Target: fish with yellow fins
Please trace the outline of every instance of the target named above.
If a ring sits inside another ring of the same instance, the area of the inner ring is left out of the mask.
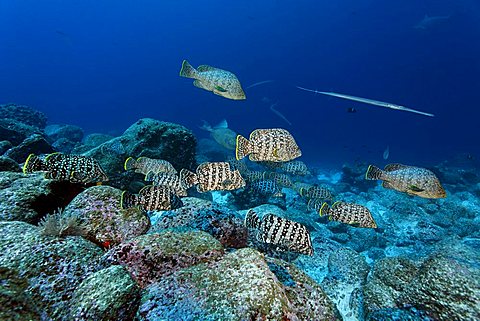
[[[257,129],[253,131],[248,139],[240,135],[237,136],[236,143],[236,159],[239,160],[245,158],[248,154],[250,161],[261,161],[286,162],[299,157],[302,155],[301,151],[292,135],[287,130],[279,128],[275,128],[271,129]]]
[[[146,175],[149,173],[155,173],[153,174],[162,173],[171,173],[176,174],[177,172],[173,165],[166,160],[149,158],[150,157],[143,157],[143,156],[136,159],[132,157],[128,157],[124,164],[124,170],[133,170],[137,173],[140,173]]]
[[[371,164],[368,168],[365,177],[368,180],[383,180],[382,185],[384,188],[391,189],[406,193],[410,195],[414,195],[425,198],[437,199],[446,197],[446,193],[439,180],[434,173],[427,169],[399,164],[390,164],[385,166],[384,170],[383,170]]]
[[[97,183],[109,180],[107,175],[95,158],[77,155],[62,154],[57,152],[43,156],[39,156],[32,154],[29,155],[23,167],[23,173],[26,174],[40,171],[45,173],[45,179],[51,179],[86,184],[93,183]]]
[[[183,203],[171,188],[167,186],[148,185],[141,189],[138,194],[132,194],[128,191],[124,191],[121,196],[120,204],[122,209],[126,209],[134,207],[140,208],[146,211],[172,210],[177,209],[183,206]]]
[[[371,213],[367,207],[358,204],[342,202],[338,201],[330,206],[324,202],[319,211],[320,216],[327,215],[330,220],[352,225],[357,227],[370,228],[377,228],[377,225]]]
[[[199,65],[196,69],[189,64],[187,60],[184,60],[180,72],[180,76],[194,79],[194,86],[211,92],[222,97],[234,100],[242,100],[246,99],[245,94],[237,77],[231,72],[207,65]]]

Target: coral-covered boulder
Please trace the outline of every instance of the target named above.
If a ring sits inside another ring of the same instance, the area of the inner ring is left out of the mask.
[[[125,267],[136,282],[142,287],[159,280],[166,275],[170,274],[179,269],[191,266],[201,262],[209,261],[217,258],[223,254],[223,247],[217,240],[205,232],[199,231],[179,231],[167,230],[160,233],[149,234],[140,236],[119,245],[111,249],[106,255],[106,260],[115,264],[120,264]]]
[[[21,168],[20,168],[19,164],[12,159],[8,157],[2,156],[0,156],[0,171],[20,172],[21,172]]]
[[[97,159],[108,174],[115,175],[124,171],[123,166],[126,158],[131,156],[135,158],[143,156],[153,158],[168,160],[178,171],[183,168],[194,169],[196,164],[195,157],[196,139],[192,132],[181,125],[146,118],[139,120],[128,128],[122,136],[109,140],[83,154]]]
[[[75,215],[86,224],[87,232],[87,237],[93,242],[107,246],[115,245],[145,233],[150,228],[150,222],[148,217],[139,209],[135,207],[127,209],[122,209],[120,205],[122,191],[108,186],[95,186],[87,189],[77,196],[65,209],[65,214],[70,215]]]
[[[44,236],[40,235],[40,229],[32,225],[22,222],[0,222],[0,266],[12,270],[7,282],[15,282],[15,276],[29,280],[25,293],[28,297],[16,297],[28,307],[28,300],[32,301],[35,308],[32,312],[42,315],[42,319],[69,320],[65,312],[69,310],[71,298],[76,288],[89,274],[93,273],[101,256],[103,251],[92,243],[80,237],[68,237],[63,239]],[[8,307],[2,306],[1,309],[9,309],[16,310],[15,306]]]
[[[44,132],[47,137],[52,143],[62,138],[67,139],[73,142],[80,142],[83,138],[84,134],[83,129],[79,127],[74,125],[60,124],[56,124],[52,125],[45,126]]]
[[[7,140],[2,140],[4,141],[0,141],[0,155],[2,155],[9,149],[13,147],[12,143],[11,142]]]
[[[281,261],[273,261],[267,262],[263,256],[255,250],[246,248],[231,253],[214,262],[204,263],[180,270],[173,274],[163,278],[146,289],[137,316],[138,320],[277,320],[339,320],[337,311],[320,286],[292,265]]]
[[[373,274],[364,289],[365,297],[364,305],[367,317],[371,320],[378,320],[387,316],[391,319],[393,315],[421,315],[428,319],[441,320],[475,320],[480,319],[480,271],[478,264],[480,257],[478,250],[458,241],[449,241],[441,244],[436,251],[424,260],[418,261],[409,260],[404,258],[386,258],[378,261],[375,265]]]
[[[36,127],[22,123],[16,120],[12,119],[6,119],[0,118],[0,141],[8,141],[15,146],[19,144],[23,141],[28,137],[34,134],[42,134],[40,129]]]
[[[68,182],[49,180],[45,179],[43,173],[37,173],[26,175],[21,173],[5,172],[0,172],[0,221],[22,221],[36,224],[45,214],[54,212],[59,208],[63,208],[78,194],[82,191],[83,186],[78,184],[72,184]]]
[[[52,153],[56,151],[46,139],[42,135],[38,134],[33,134],[25,139],[22,143],[6,151],[4,155],[11,158],[19,163],[23,163],[31,153],[36,154],[47,154]]]
[[[93,320],[104,321],[115,320],[119,321],[128,320],[132,320],[137,310],[140,298],[140,289],[124,268],[117,265],[99,271],[92,274],[84,280],[80,284],[74,291],[69,310],[71,320]]]
[[[40,311],[36,306],[31,297],[28,291],[28,281],[26,278],[18,276],[18,270],[4,267],[0,267],[0,293],[0,320],[14,320],[23,321],[40,320]]]
[[[229,209],[206,200],[190,197],[182,199],[184,206],[176,210],[159,213],[152,218],[152,231],[159,231],[170,228],[183,227],[202,230],[210,234],[221,242],[223,246],[236,248],[245,247],[247,243],[248,232],[244,225],[242,220],[238,217],[236,212]]]
[[[47,118],[45,114],[30,107],[22,105],[10,104],[0,105],[0,119],[12,119],[22,123],[42,129],[46,127]]]

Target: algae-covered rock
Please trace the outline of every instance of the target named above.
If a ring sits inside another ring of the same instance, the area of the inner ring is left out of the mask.
[[[83,188],[81,185],[44,179],[44,173],[35,173],[27,175],[20,173],[4,172],[0,172],[0,221],[23,221],[35,224],[39,221],[42,216],[48,213],[52,213],[58,209],[67,205]]]
[[[223,254],[223,248],[220,242],[205,232],[199,231],[179,231],[167,230],[160,233],[156,233],[139,236],[127,242],[121,244],[110,250],[107,254],[108,261],[125,266],[125,267],[140,286],[144,287],[181,268],[188,267],[198,263],[215,259]]]
[[[38,227],[22,222],[0,222],[0,266],[13,270],[18,277],[28,279],[28,285],[26,292],[42,316],[56,320],[69,320],[66,314],[73,293],[82,280],[95,271],[98,262],[102,255],[102,250],[90,242],[80,237],[57,238],[42,236]]]
[[[244,225],[242,220],[238,217],[236,212],[229,209],[206,200],[191,197],[181,198],[184,206],[178,209],[172,211],[164,212],[152,218],[153,223],[152,228],[153,231],[159,231],[170,228],[183,227],[202,230],[210,234],[220,241],[223,246],[236,248],[245,247],[247,243],[248,232]]]
[[[21,172],[21,168],[20,168],[19,164],[12,159],[8,157],[4,156],[0,156],[0,171],[20,172]]]
[[[322,282],[322,287],[333,301],[345,320],[349,320],[353,318],[362,319],[363,313],[363,298],[361,290],[366,281],[370,268],[366,262],[364,256],[348,248],[341,248],[329,254],[328,263],[328,273]]]
[[[134,281],[123,267],[119,266],[113,266],[99,271],[89,276],[78,286],[73,295],[70,307],[70,317],[74,320],[80,320],[103,321],[115,320],[119,321],[126,320],[132,320],[137,310],[140,298],[140,290]]]
[[[418,264],[413,261],[406,258],[396,257],[390,257],[379,260],[375,264],[370,279],[364,288],[365,312],[368,316],[377,311],[384,310],[394,309],[398,308],[395,300],[406,288],[415,276],[418,270]]]
[[[6,104],[4,105],[0,105],[0,119],[12,119],[17,121],[28,125],[37,127],[41,129],[45,128],[47,120],[45,114],[30,107],[22,105],[10,104]]]
[[[475,320],[480,319],[480,270],[478,264],[480,257],[478,251],[459,241],[445,241],[426,259],[418,262],[397,258],[387,258],[377,262],[372,277],[365,288],[365,308],[368,318],[376,320],[390,311],[398,315],[398,310],[403,310],[419,318],[438,320]]]
[[[52,124],[54,125],[49,125],[45,127],[44,132],[52,143],[62,138],[67,139],[73,142],[80,142],[84,136],[83,129],[79,127],[74,125],[62,124]]]
[[[22,142],[18,145],[6,151],[4,155],[11,158],[19,163],[23,163],[27,158],[30,154],[47,154],[52,153],[56,151],[46,139],[42,135],[38,134],[33,134],[28,137]]]
[[[95,186],[87,189],[75,197],[69,205],[64,210],[65,214],[70,215],[74,215],[81,219],[87,225],[87,235],[89,239],[98,244],[103,244],[106,246],[115,245],[145,233],[149,229],[150,225],[149,218],[140,209],[135,207],[127,209],[122,209],[120,203],[122,191],[108,186]]]
[[[282,283],[270,269],[269,265],[261,254],[255,250],[246,248],[223,256],[221,260],[214,262],[199,264],[189,268],[182,269],[147,288],[142,300],[137,316],[139,320],[281,320],[338,320],[337,315],[334,307],[318,285],[301,272],[292,266],[280,261],[269,263],[278,265],[275,269],[282,269],[293,281],[289,283]]]
[[[17,270],[3,267],[0,267],[0,292],[0,320],[14,320],[23,321],[40,320],[40,312],[35,305],[30,296],[27,290],[28,288],[28,279],[19,276]]]
[[[126,158],[131,156],[135,158],[143,156],[152,158],[168,160],[178,171],[183,168],[194,169],[196,164],[195,157],[196,139],[192,132],[181,125],[146,118],[139,120],[128,128],[121,136],[112,139],[84,153],[84,155],[96,158],[109,176],[114,176],[124,171],[123,166]]]

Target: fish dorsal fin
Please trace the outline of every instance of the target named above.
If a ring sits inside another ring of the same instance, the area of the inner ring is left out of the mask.
[[[388,172],[397,171],[395,170],[404,169],[410,167],[410,166],[405,165],[396,163],[392,163],[394,164],[389,164],[385,166],[384,170]]]
[[[197,71],[202,72],[218,70],[219,69],[208,65],[200,65],[199,67],[198,65]]]
[[[228,128],[228,123],[224,118],[220,123],[215,126],[214,129],[223,129]]]

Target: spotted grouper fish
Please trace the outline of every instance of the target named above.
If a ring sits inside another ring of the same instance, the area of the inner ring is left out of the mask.
[[[307,165],[303,162],[298,160],[294,160],[292,161],[284,162],[280,163],[272,162],[263,162],[262,165],[264,165],[270,168],[280,169],[286,173],[294,175],[299,175],[301,176],[310,175],[310,170],[309,172]]]
[[[204,123],[200,128],[209,132],[212,138],[220,145],[230,150],[235,150],[237,133],[232,130],[228,128],[228,124],[226,120],[224,120],[212,128],[208,122],[204,121]]]
[[[197,191],[201,193],[210,191],[221,190],[234,190],[245,186],[245,181],[238,170],[231,170],[230,166],[228,162],[206,162],[199,165],[194,173],[186,169],[182,169],[180,173],[180,178],[184,185],[188,188],[194,185],[197,185]]]
[[[108,177],[96,159],[89,157],[77,155],[71,155],[59,153],[53,153],[42,157],[31,154],[29,155],[23,167],[23,171],[25,174],[39,171],[45,172],[45,178],[48,179],[67,181],[74,183],[80,183],[84,184],[108,181]]]
[[[249,210],[246,215],[244,224],[247,228],[257,230],[256,238],[260,242],[276,245],[278,250],[283,251],[289,251],[312,256],[313,254],[313,249],[309,232],[305,226],[299,223],[270,214],[265,214],[261,220],[255,212],[251,210]]]
[[[384,171],[373,165],[369,166],[365,176],[367,180],[382,180],[382,186],[388,189],[392,189],[412,195],[414,195],[425,198],[430,198],[434,199],[446,197],[446,193],[439,180],[434,173],[427,169],[399,164],[390,164],[385,166]]]
[[[271,195],[274,197],[283,197],[284,195],[281,191],[281,187],[273,180],[267,180],[261,179],[263,180],[252,181],[249,185],[253,190],[263,195]]]
[[[323,203],[319,211],[320,216],[327,215],[329,219],[335,221],[352,225],[357,227],[370,228],[377,228],[377,225],[369,209],[364,206],[357,204],[341,202],[336,202],[330,207],[327,203]]]
[[[287,187],[289,188],[293,186],[293,183],[288,175],[282,173],[272,172],[264,172],[263,174],[263,178],[272,180],[277,184],[283,187]]]
[[[145,181],[153,182],[153,185],[160,186],[168,186],[174,191],[177,196],[183,197],[187,196],[187,188],[182,181],[179,176],[175,173],[156,173],[152,171],[145,175]]]
[[[287,130],[279,128],[272,129],[257,129],[252,132],[248,140],[244,137],[240,135],[237,136],[236,145],[236,156],[237,160],[245,158],[248,154],[251,161],[261,161],[286,162],[301,156],[302,154],[292,135]]]
[[[122,208],[125,209],[133,207],[139,207],[146,211],[167,210],[171,210],[179,208],[183,206],[183,203],[171,188],[167,186],[162,186],[148,185],[141,189],[138,194],[132,194],[125,190],[122,194],[120,203]]]
[[[181,67],[180,76],[195,79],[193,83],[196,87],[212,92],[217,95],[230,99],[237,100],[242,100],[246,99],[245,94],[237,77],[231,72],[207,65],[200,65],[196,69],[189,64],[188,61],[184,60]]]
[[[313,185],[315,186],[304,187],[300,187],[299,194],[304,197],[308,199],[317,199],[332,200],[333,196],[331,192],[326,187],[318,186]]]
[[[126,159],[124,166],[124,170],[135,170],[136,173],[140,173],[145,175],[150,172],[156,173],[177,173],[176,169],[174,168],[172,164],[165,160],[159,159],[155,159],[147,157],[140,157],[135,160],[132,156]]]

